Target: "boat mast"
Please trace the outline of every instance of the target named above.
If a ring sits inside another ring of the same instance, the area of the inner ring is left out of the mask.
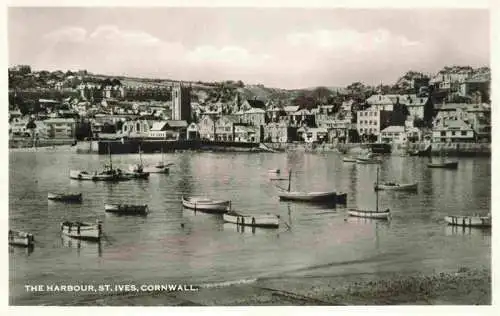
[[[139,143],[139,148],[140,162],[141,167],[143,165],[142,158],[142,153],[141,146]]]
[[[108,140],[108,150],[110,165],[110,170],[113,170],[112,165],[111,152],[110,147],[110,143]]]
[[[288,187],[288,192],[290,192],[291,188],[291,168],[289,171]]]
[[[378,191],[380,190],[375,190],[376,194],[376,212],[380,211],[379,210],[378,203],[379,205],[378,199],[379,195]],[[379,167],[377,167],[377,171],[376,186],[378,189],[379,179]]]

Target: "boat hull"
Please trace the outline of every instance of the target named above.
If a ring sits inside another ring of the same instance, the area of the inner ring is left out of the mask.
[[[347,193],[336,193],[336,203],[341,204],[347,204]]]
[[[71,170],[70,173],[70,179],[72,179],[82,181],[107,181],[111,182],[114,181],[124,181],[130,179],[127,177],[123,175],[125,174],[120,174],[94,173],[92,174],[85,171],[75,170]]]
[[[418,190],[418,183],[415,183],[411,184],[397,184],[393,185],[381,184],[375,185],[374,188],[376,190],[383,190],[402,191],[414,191]]]
[[[147,172],[129,172],[124,174],[124,177],[131,179],[148,179],[149,177],[149,173]]]
[[[49,192],[48,195],[48,200],[58,201],[69,202],[81,202],[82,200],[82,195],[81,193],[77,194],[69,194],[57,193]]]
[[[450,225],[456,226],[471,227],[491,227],[491,217],[471,216],[447,216],[443,219]]]
[[[458,162],[450,162],[448,163],[429,163],[428,166],[430,168],[434,168],[451,169],[457,169],[458,167]]]
[[[117,204],[105,204],[105,212],[117,214],[128,215],[147,215],[148,213],[148,206],[146,205],[139,205]]]
[[[220,213],[225,213],[229,210],[231,202],[229,201],[216,201],[205,199],[195,200],[197,199],[182,198],[182,203],[184,207],[191,209],[203,211],[207,212]]]
[[[8,243],[9,245],[14,246],[26,247],[30,247],[34,246],[34,237],[31,233],[27,233],[18,231],[15,231],[9,230]]]
[[[343,162],[355,163],[357,160],[356,158],[344,157],[343,160]]]
[[[336,192],[288,192],[284,191],[279,194],[280,200],[287,201],[315,202],[336,202]]]
[[[347,211],[349,216],[366,218],[385,219],[389,219],[390,217],[390,212],[388,211],[382,211],[376,212],[378,211],[365,210],[361,210],[351,209]]]
[[[144,168],[144,172],[149,173],[153,173],[168,174],[170,169],[166,166],[161,167],[157,166],[152,166],[150,167],[146,167]]]
[[[99,241],[102,236],[102,229],[101,224],[92,224],[80,223],[79,226],[78,223],[64,222],[61,225],[61,234],[72,238],[85,240],[92,241]]]
[[[235,213],[227,213],[222,215],[225,222],[234,224],[242,226],[247,226],[267,228],[279,228],[279,216],[270,214],[262,215],[247,215]]]
[[[381,162],[381,160],[375,159],[356,159],[356,163],[359,164],[380,164]]]
[[[280,169],[269,169],[267,172],[269,173],[280,174]]]

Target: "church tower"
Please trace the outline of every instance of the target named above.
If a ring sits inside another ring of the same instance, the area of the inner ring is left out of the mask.
[[[191,102],[191,86],[187,86],[182,83],[178,83],[173,86],[172,91],[172,111],[171,120],[184,120],[190,123],[192,119]]]

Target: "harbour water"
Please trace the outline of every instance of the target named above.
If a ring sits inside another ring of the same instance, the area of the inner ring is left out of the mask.
[[[487,158],[460,158],[458,170],[427,169],[428,158],[387,156],[380,166],[380,180],[402,182],[419,181],[418,192],[379,192],[380,208],[391,208],[393,216],[391,222],[346,218],[346,207],[327,207],[278,201],[275,185],[286,186],[286,181],[278,183],[269,179],[268,169],[292,170],[292,188],[307,191],[337,190],[349,193],[347,207],[375,208],[374,183],[378,166],[343,163],[341,155],[334,153],[315,154],[303,153],[196,153],[190,152],[166,154],[166,161],[174,163],[169,175],[151,174],[150,179],[117,183],[81,182],[69,179],[69,169],[99,170],[109,157],[48,150],[39,152],[11,151],[9,155],[9,228],[32,232],[37,244],[33,250],[9,248],[10,303],[14,305],[66,305],[85,300],[86,293],[27,292],[24,285],[83,284],[155,284],[178,283],[208,286],[252,281],[261,278],[274,278],[347,275],[361,273],[456,271],[458,267],[484,267],[490,270],[491,248],[491,230],[452,228],[443,222],[444,215],[486,214],[490,212],[490,180],[491,160]],[[221,216],[183,210],[180,200],[182,195],[202,195],[231,200],[233,209],[248,213],[277,213],[286,224],[277,229],[240,229],[231,224],[224,224]],[[66,220],[95,221],[97,217],[102,221],[106,239],[99,244],[63,239],[60,234],[60,222]],[[122,217],[103,213],[105,202],[147,203],[151,212],[147,217]],[[83,204],[65,204],[47,201],[48,191],[77,191],[83,193]],[[139,155],[115,155],[112,164],[123,169],[139,160]],[[157,162],[161,154],[149,154],[142,157],[145,164]]]

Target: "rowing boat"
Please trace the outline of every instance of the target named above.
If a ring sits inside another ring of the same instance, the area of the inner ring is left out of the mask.
[[[279,215],[270,214],[256,215],[243,214],[233,211],[231,211],[222,215],[225,222],[231,223],[243,226],[263,227],[272,228],[279,228]]]

